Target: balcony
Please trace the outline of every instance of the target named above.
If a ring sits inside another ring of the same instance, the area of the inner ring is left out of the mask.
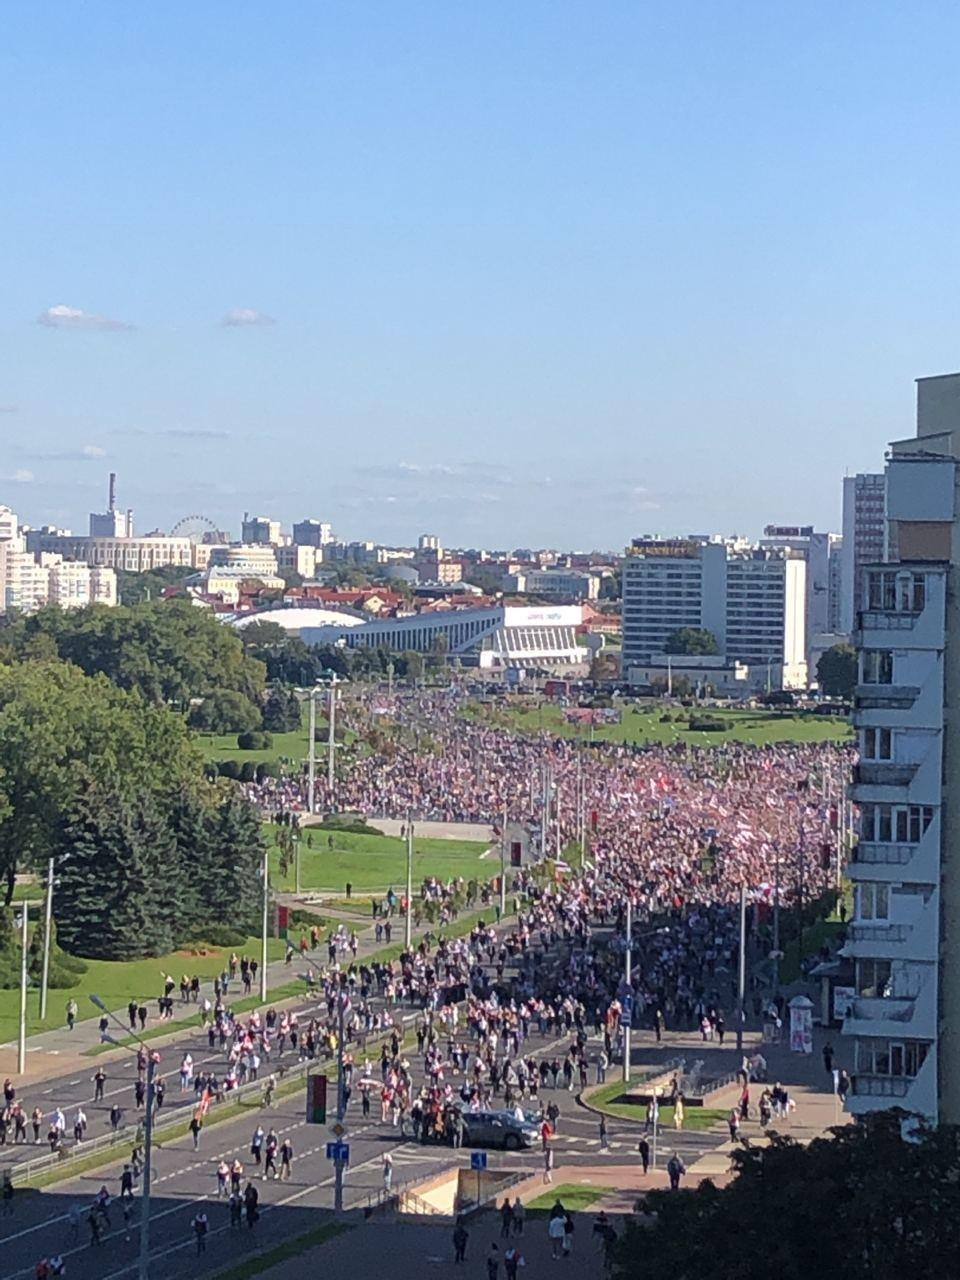
[[[858,1097],[893,1097],[902,1098],[906,1096],[910,1089],[912,1082],[911,1078],[868,1075],[864,1073],[857,1073],[852,1081],[854,1095]]]
[[[905,686],[877,684],[858,684],[854,691],[854,710],[907,710],[911,708],[920,692],[919,686]]]
[[[904,787],[909,785],[915,776],[919,766],[918,764],[909,764],[892,761],[862,761],[854,767],[852,779],[853,785],[878,785]]]
[[[885,865],[906,865],[913,857],[919,848],[917,844],[900,844],[859,841],[853,850],[852,861],[856,864]]]
[[[915,628],[919,613],[880,610],[872,609],[858,612],[857,618],[857,630],[875,630],[907,631]]]
[[[847,1020],[866,1021],[872,1024],[880,1022],[890,1022],[907,1023],[912,1020],[916,1003],[915,998],[903,997],[858,997],[853,1001],[847,1016]],[[861,1034],[871,1034],[871,1029],[867,1028]]]
[[[886,944],[897,944],[905,942],[910,935],[911,927],[905,924],[879,923],[860,923],[852,924],[847,927],[847,940],[852,943],[869,942],[876,942]]]

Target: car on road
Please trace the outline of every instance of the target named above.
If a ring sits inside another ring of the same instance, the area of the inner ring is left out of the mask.
[[[464,1126],[464,1144],[470,1146],[483,1146],[498,1147],[508,1151],[531,1147],[537,1141],[539,1134],[538,1125],[528,1112],[521,1121],[513,1110],[493,1111],[464,1111],[462,1115]]]

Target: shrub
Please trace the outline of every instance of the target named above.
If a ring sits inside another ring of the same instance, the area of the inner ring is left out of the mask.
[[[320,829],[331,831],[340,831],[351,833],[374,835],[383,835],[383,832],[379,829],[367,824],[364,818],[359,815],[344,815],[325,818],[320,825]]]
[[[729,721],[713,716],[692,716],[689,723],[691,731],[712,732],[723,732],[729,729],[732,725]]]
[[[218,773],[220,777],[235,780],[240,779],[240,763],[234,760],[225,760],[218,763]]]
[[[268,749],[272,744],[272,737],[269,733],[261,731],[248,731],[237,734],[237,745],[240,750],[259,750]]]
[[[256,780],[259,784],[268,778],[281,776],[281,772],[278,766],[271,762],[265,761],[261,761],[256,766]]]
[[[256,778],[256,764],[252,761],[244,761],[240,768],[240,781],[245,782],[254,782]]]

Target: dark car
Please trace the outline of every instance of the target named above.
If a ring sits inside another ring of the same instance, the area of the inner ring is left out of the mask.
[[[531,1146],[537,1141],[539,1134],[538,1125],[529,1113],[525,1113],[524,1120],[519,1120],[514,1111],[501,1110],[497,1111],[464,1111],[462,1115],[465,1128],[464,1139],[465,1145],[498,1147],[507,1150],[517,1150]]]

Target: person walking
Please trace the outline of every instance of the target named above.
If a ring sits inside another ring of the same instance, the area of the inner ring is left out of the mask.
[[[487,1280],[498,1280],[499,1266],[499,1255],[497,1243],[491,1243],[490,1250],[486,1260]]]
[[[66,1008],[66,1017],[68,1029],[71,1033],[74,1029],[78,1012],[78,1005],[76,1000],[72,998],[67,1001]]]
[[[682,1096],[678,1094],[675,1100],[674,1107],[674,1126],[677,1131],[682,1131],[684,1122],[684,1105]]]
[[[513,1214],[512,1205],[508,1197],[505,1197],[500,1209],[501,1224],[500,1235],[500,1239],[509,1239],[511,1232]]]
[[[681,1177],[686,1174],[686,1168],[678,1153],[676,1151],[668,1162],[667,1169],[671,1190],[675,1191],[679,1189]]]
[[[646,1137],[642,1136],[638,1143],[638,1152],[642,1167],[642,1172],[644,1176],[648,1173],[649,1168],[651,1151],[650,1144]]]
[[[554,1165],[554,1152],[552,1146],[548,1146],[544,1149],[543,1156],[543,1180],[544,1184],[548,1184],[552,1183],[552,1172]]]
[[[458,1263],[465,1262],[465,1256],[469,1235],[463,1224],[462,1219],[458,1218],[453,1233],[452,1238],[455,1251],[454,1263]]]
[[[193,1228],[196,1240],[196,1249],[197,1255],[204,1253],[206,1248],[206,1239],[209,1225],[206,1213],[201,1210],[197,1214],[193,1220]]]
[[[601,1152],[608,1150],[608,1134],[605,1114],[601,1114],[599,1122],[599,1148]]]
[[[385,1152],[382,1158],[382,1176],[384,1189],[389,1194],[392,1188],[393,1170],[393,1159],[391,1153]]]
[[[514,1245],[510,1245],[506,1250],[504,1254],[504,1267],[506,1280],[518,1280],[518,1269],[526,1266],[525,1260],[519,1249]]]
[[[561,1255],[565,1232],[565,1212],[558,1201],[551,1213],[548,1225],[548,1236],[551,1246],[551,1258],[558,1259]]]
[[[189,1124],[189,1130],[192,1137],[194,1151],[199,1151],[200,1137],[203,1125],[202,1120],[198,1113],[194,1113]]]
[[[513,1227],[514,1235],[519,1236],[523,1234],[525,1218],[525,1208],[518,1194],[515,1198],[513,1206]]]
[[[280,1180],[289,1180],[291,1176],[291,1165],[294,1152],[293,1145],[289,1138],[285,1137],[279,1149],[280,1155]]]
[[[94,1102],[98,1102],[103,1101],[104,1095],[104,1088],[106,1080],[106,1074],[102,1067],[97,1069],[92,1081],[95,1085]]]

